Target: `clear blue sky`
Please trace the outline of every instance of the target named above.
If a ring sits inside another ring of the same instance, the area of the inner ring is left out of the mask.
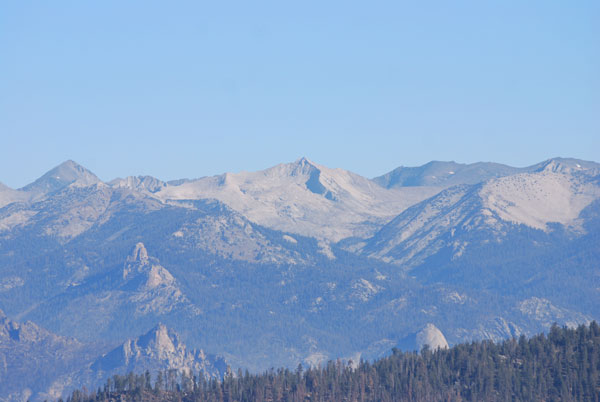
[[[343,167],[371,178],[401,165],[419,165],[431,160],[495,161],[523,167],[556,155],[600,161],[600,1],[359,1],[73,1],[4,1],[0,7],[0,181],[15,188],[24,185],[66,159],[74,159],[107,181],[117,176],[148,174],[164,179],[211,175],[227,171],[256,170],[305,156],[330,167]]]

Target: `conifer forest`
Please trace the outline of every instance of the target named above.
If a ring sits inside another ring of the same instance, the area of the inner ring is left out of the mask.
[[[595,322],[575,328],[553,326],[547,335],[542,334],[529,338],[523,336],[498,343],[483,341],[461,344],[448,349],[431,350],[426,347],[419,353],[393,350],[390,356],[371,362],[331,361],[320,367],[289,369],[272,369],[256,376],[240,370],[235,373],[230,370],[222,380],[208,379],[193,373],[170,371],[159,372],[154,377],[148,372],[112,376],[98,391],[76,390],[68,397],[67,402],[118,401],[212,401],[226,402],[239,401],[598,401],[600,397],[600,326]]]

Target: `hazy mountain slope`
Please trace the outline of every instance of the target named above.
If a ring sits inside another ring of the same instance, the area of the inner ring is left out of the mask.
[[[550,161],[534,173],[525,173],[487,182],[480,192],[480,196],[484,202],[484,206],[504,221],[525,225],[536,229],[547,230],[550,223],[558,223],[573,229],[579,228],[581,223],[577,218],[584,208],[600,197],[600,187],[593,180],[594,175],[599,172],[595,169],[572,170],[560,161]]]
[[[200,309],[194,306],[180,288],[176,280],[170,272],[160,265],[158,260],[149,256],[143,244],[138,243],[121,268],[91,277],[79,285],[69,287],[62,293],[38,305],[31,311],[27,313],[27,318],[40,322],[55,332],[69,334],[85,340],[105,339],[112,341],[116,338],[111,334],[126,329],[128,334],[139,332],[168,315],[176,316],[180,319],[192,319],[200,313]],[[85,316],[90,324],[82,324],[80,319]]]
[[[27,400],[38,392],[51,384],[53,378],[66,373],[76,367],[81,366],[97,350],[93,346],[80,343],[74,339],[55,335],[31,322],[20,323],[9,319],[0,310],[0,400]]]
[[[496,163],[486,162],[480,162],[469,164],[464,164],[452,162],[433,161],[419,167],[406,167],[402,166],[371,180],[386,188],[393,188],[427,186],[446,188],[457,185],[466,184],[475,184],[492,179],[524,173],[531,173],[547,169],[557,169],[564,173],[574,172],[583,170],[600,172],[600,164],[571,158],[554,158],[523,168],[518,168]]]
[[[28,194],[22,191],[15,190],[7,186],[0,182],[0,208],[4,207],[4,206],[14,202],[23,202],[28,200],[29,198]]]
[[[494,163],[479,162],[471,164],[464,164],[453,162],[433,161],[418,167],[407,167],[401,166],[381,176],[374,178],[373,181],[386,188],[393,188],[427,186],[432,186],[445,188],[462,184],[475,184],[492,178],[496,178],[510,175],[520,173],[523,169],[516,168],[505,165]]]
[[[16,190],[9,188],[0,182],[0,208],[15,202],[22,203],[28,203],[32,201],[38,201],[51,194],[68,186],[77,187],[85,187],[100,183],[102,182],[91,172],[73,161],[69,160],[52,169],[32,183],[20,189]],[[13,216],[13,220],[8,220],[0,223],[0,229],[13,227],[12,225],[20,223],[21,219],[14,222],[16,217]]]
[[[164,207],[159,201],[149,198],[126,189],[112,189],[101,182],[85,187],[69,185],[38,201],[27,203],[16,203],[0,208],[0,275],[0,301],[7,312],[14,316],[21,313],[25,305],[33,306],[38,302],[55,296],[70,286],[80,283],[88,276],[95,274],[107,267],[86,263],[86,256],[95,254],[96,248],[74,250],[69,244],[75,239],[104,223],[117,219],[124,210],[139,217]],[[134,245],[127,245],[128,249]]]
[[[431,198],[412,207],[388,223],[364,246],[362,252],[370,256],[403,265],[415,266],[444,247],[452,247],[451,259],[460,257],[471,244],[466,238],[470,232],[486,241],[501,241],[508,236],[508,232],[519,229],[515,225],[547,232],[551,225],[559,224],[571,231],[582,231],[582,221],[579,217],[584,208],[600,197],[600,187],[595,179],[595,169],[571,172],[560,168],[560,162],[554,161],[548,163],[533,173],[523,173],[491,180],[478,185],[452,187]]]
[[[535,326],[547,329],[553,320],[570,324],[581,323],[597,317],[600,278],[597,274],[597,265],[600,258],[600,197],[598,176],[594,166],[586,169],[561,165],[561,160],[547,161],[533,171],[491,180],[477,185],[452,187],[402,213],[368,241],[362,250],[363,254],[397,264],[421,283],[464,289],[467,295],[476,289],[482,289],[490,295],[498,295],[503,308],[491,308],[498,317],[489,321],[481,320],[480,328],[463,332],[491,338],[495,326],[506,334],[531,331]],[[455,328],[444,331],[450,339],[461,333]],[[481,310],[485,310],[482,298],[475,296]]]
[[[190,181],[177,186],[169,185],[156,192],[156,196],[165,201],[171,200],[202,199],[211,198],[218,199],[258,224],[279,230],[336,241],[346,237],[355,236],[363,237],[373,233],[377,227],[409,206],[436,193],[438,189],[426,188],[415,188],[395,190],[387,190],[356,174],[340,169],[330,169],[303,158],[293,163],[280,165],[258,172],[229,174]]]
[[[73,161],[69,160],[57,166],[32,183],[22,188],[21,190],[32,194],[34,198],[38,198],[61,189],[69,185],[86,186],[92,185],[101,182],[94,174],[80,165]]]

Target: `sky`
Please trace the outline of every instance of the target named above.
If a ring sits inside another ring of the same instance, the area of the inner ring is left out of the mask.
[[[262,169],[305,156],[325,166],[343,168],[371,178],[400,166],[417,166],[432,160],[453,160],[459,162],[493,161],[522,167],[556,156],[600,160],[600,1],[359,1],[115,1],[25,1],[3,2],[0,8],[0,182],[15,188],[23,186],[67,159],[75,160],[105,180],[132,175],[150,175],[166,180]]]

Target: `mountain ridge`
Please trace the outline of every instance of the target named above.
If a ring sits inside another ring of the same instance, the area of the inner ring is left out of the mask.
[[[0,206],[0,308],[17,320],[28,320],[60,336],[72,336],[83,342],[123,345],[117,354],[130,360],[143,350],[139,336],[160,323],[178,333],[182,342],[194,349],[205,349],[225,357],[233,366],[260,372],[274,366],[316,365],[328,359],[351,356],[354,361],[382,356],[409,338],[414,345],[420,332],[420,339],[442,339],[432,327],[436,327],[450,345],[475,339],[498,340],[548,330],[554,320],[561,325],[574,325],[598,318],[600,211],[600,175],[596,163],[556,157],[516,173],[499,177],[464,175],[481,181],[448,186],[448,181],[436,182],[436,186],[387,188],[344,169],[332,169],[302,158],[257,172],[242,172],[167,183],[150,177],[129,177],[104,184],[76,168],[71,178],[55,172],[48,177],[58,188],[39,192],[13,191],[28,198]]]

